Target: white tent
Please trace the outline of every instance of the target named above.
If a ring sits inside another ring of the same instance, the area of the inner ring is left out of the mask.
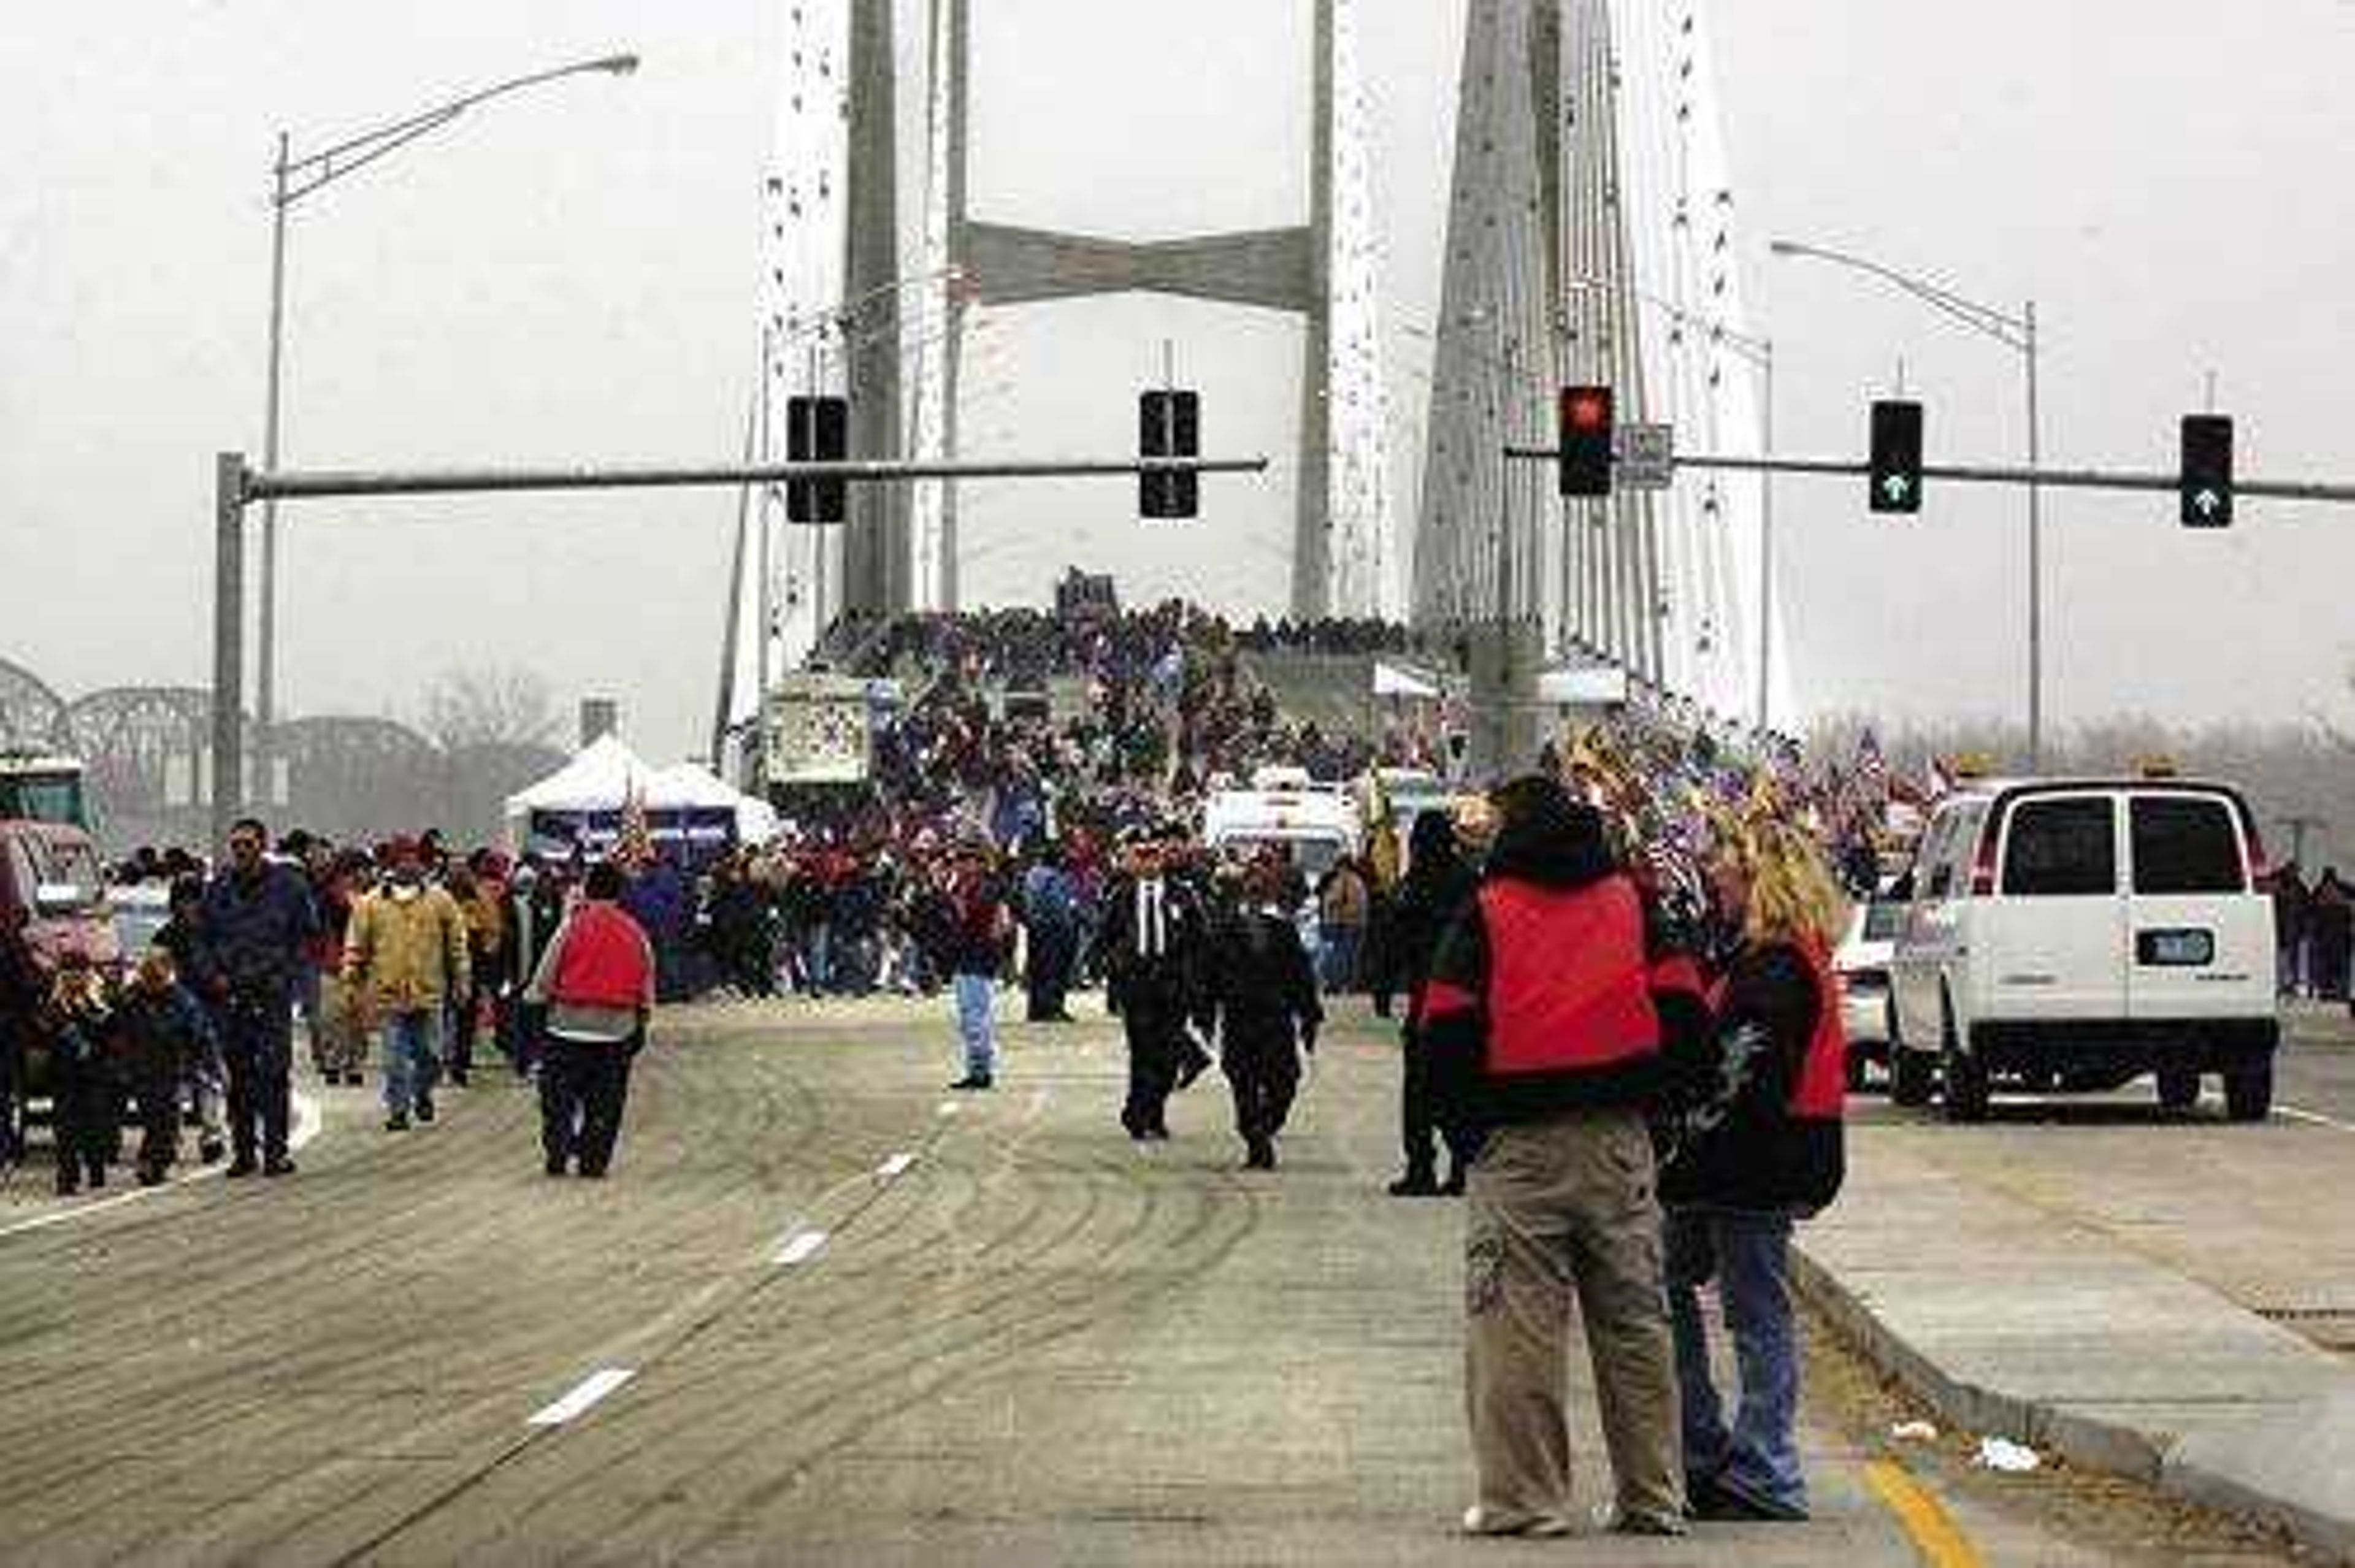
[[[706,807],[732,809],[736,814],[738,835],[743,844],[760,845],[773,836],[779,824],[776,813],[767,803],[737,791],[699,763],[684,762],[656,773],[648,787],[650,803],[657,801],[673,807]]]
[[[1372,691],[1376,697],[1395,697],[1423,699],[1436,699],[1442,695],[1442,688],[1436,677],[1413,667],[1378,660],[1372,669]]]
[[[607,735],[590,744],[558,771],[507,799],[505,813],[511,848],[531,848],[549,823],[565,819],[578,829],[588,827],[591,840],[604,837],[611,822],[635,799],[653,823],[657,839],[665,837],[666,818],[686,831],[687,821],[732,823],[736,842],[763,843],[776,831],[776,816],[765,803],[739,793],[699,764],[685,762],[667,768],[651,767],[617,737]],[[698,840],[707,832],[726,833],[725,826],[696,830]]]
[[[620,809],[634,792],[648,789],[655,774],[624,742],[610,733],[591,743],[558,771],[507,799],[505,812],[510,826],[534,812],[574,812]]]

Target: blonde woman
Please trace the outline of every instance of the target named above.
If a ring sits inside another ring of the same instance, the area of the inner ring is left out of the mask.
[[[1667,1216],[1666,1276],[1677,1353],[1687,1486],[1690,1509],[1704,1520],[1798,1520],[1807,1517],[1807,1494],[1793,1431],[1799,1403],[1800,1360],[1789,1288],[1788,1251],[1793,1224],[1828,1205],[1842,1184],[1845,1049],[1829,956],[1844,903],[1818,846],[1787,821],[1755,819],[1722,831],[1710,867],[1710,890],[1723,930],[1738,933],[1711,995],[1715,1075],[1703,1102],[1685,1115],[1660,1182]],[[1712,1377],[1699,1288],[1715,1279],[1740,1377],[1739,1404],[1730,1424]]]

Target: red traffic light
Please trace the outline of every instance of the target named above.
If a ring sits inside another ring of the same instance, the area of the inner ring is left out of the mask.
[[[1565,393],[1563,414],[1565,421],[1571,428],[1589,432],[1602,430],[1609,424],[1612,412],[1609,394],[1590,390]]]

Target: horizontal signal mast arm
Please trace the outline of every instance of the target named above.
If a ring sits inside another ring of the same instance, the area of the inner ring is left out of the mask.
[[[2180,488],[2182,476],[2174,473],[2048,468],[1998,465],[1923,465],[1923,480],[2022,485],[2032,484],[2050,489],[2088,489],[2173,494]],[[1868,462],[1796,457],[1732,456],[1677,453],[1671,459],[1676,467],[1705,471],[1771,473],[1867,478],[1872,471]],[[2355,505],[2355,483],[2235,479],[2232,491],[2243,497]],[[1558,461],[1558,452],[1550,447],[1507,446],[1504,454],[1512,461]]]
[[[1042,460],[794,462],[744,465],[396,471],[245,471],[244,501],[339,496],[718,486],[827,480],[863,484],[945,479],[1127,476],[1164,473],[1261,474],[1271,465],[1266,456],[1244,458],[1124,458],[1103,460]]]

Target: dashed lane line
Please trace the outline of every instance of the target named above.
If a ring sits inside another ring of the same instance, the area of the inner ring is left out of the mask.
[[[596,1371],[556,1401],[536,1412],[527,1418],[527,1425],[537,1428],[560,1426],[572,1421],[626,1383],[636,1375],[634,1368],[607,1367]]]
[[[879,1167],[875,1174],[881,1179],[891,1180],[905,1173],[916,1162],[916,1156],[912,1153],[903,1151],[892,1155]]]
[[[827,1232],[817,1230],[803,1230],[790,1236],[775,1254],[774,1263],[781,1266],[795,1266],[812,1260],[823,1250],[828,1239]]]
[[[155,1187],[135,1186],[119,1193],[39,1214],[0,1227],[0,1239],[46,1229],[148,1199],[171,1189],[221,1177],[226,1167],[217,1163],[181,1173]],[[290,1130],[288,1141],[290,1153],[303,1149],[321,1132],[325,1117],[317,1102],[307,1094],[293,1095],[294,1125]]]
[[[1868,1484],[1907,1534],[1927,1568],[1983,1568],[1984,1558],[1941,1503],[1902,1465],[1891,1459],[1870,1461],[1864,1472]]]
[[[2318,1113],[2293,1106],[2276,1104],[2274,1108],[2275,1115],[2301,1124],[2325,1126],[2345,1132],[2355,1133],[2355,1125]]]

